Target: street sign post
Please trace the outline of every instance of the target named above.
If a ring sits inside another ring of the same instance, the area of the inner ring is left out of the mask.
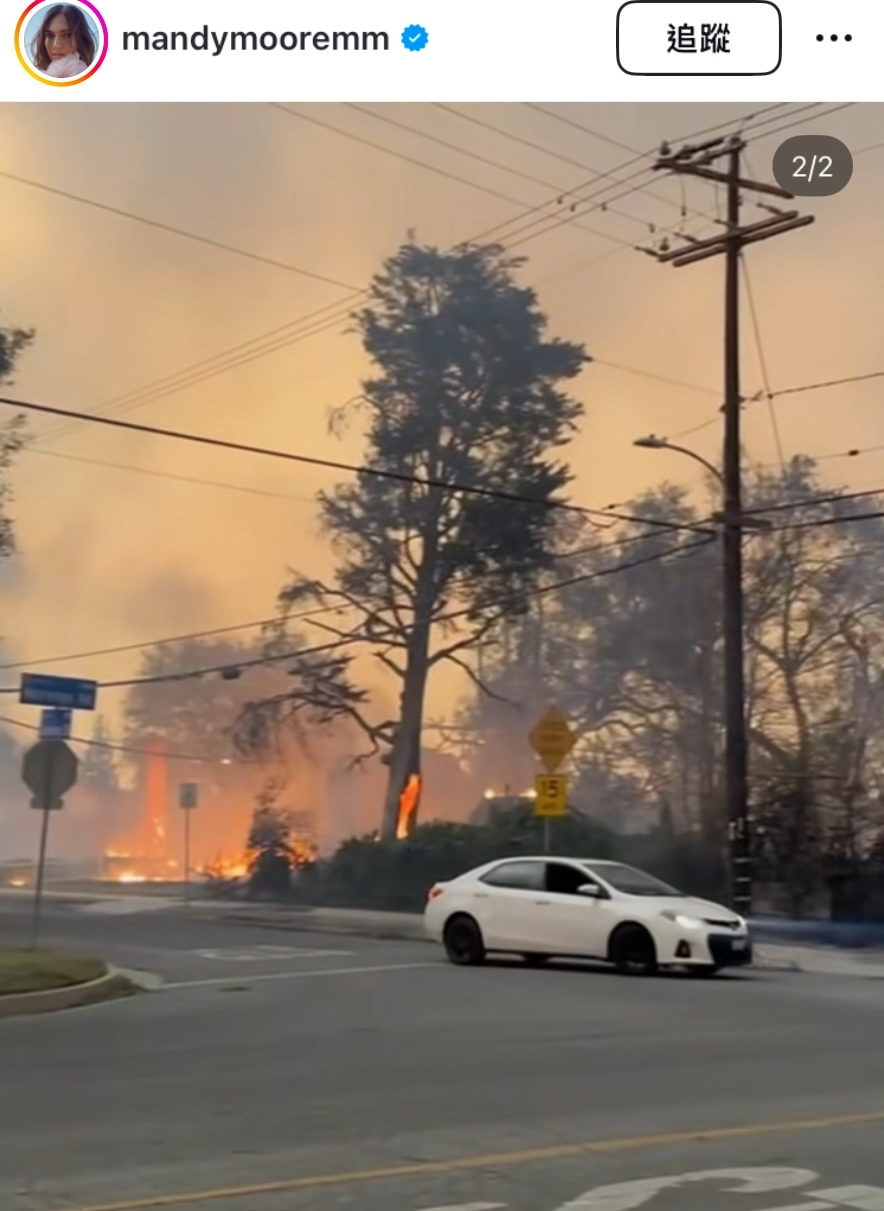
[[[198,793],[199,789],[197,783],[181,783],[179,789],[179,807],[186,810],[198,807]]]
[[[529,734],[529,741],[550,775],[556,772],[571,751],[576,741],[576,736],[570,727],[564,715],[555,707],[551,707],[538,722]]]
[[[180,783],[179,790],[179,806],[184,812],[184,902],[189,904],[190,896],[190,886],[191,812],[198,806],[199,790],[198,783]]]
[[[41,713],[40,731],[39,736],[41,740],[66,740],[70,738],[72,719],[72,710],[64,708],[46,708]]]
[[[548,772],[548,777],[539,776],[537,782],[536,814],[543,816],[544,851],[551,852],[551,830],[550,821],[553,816],[567,814],[567,784],[565,779],[553,777],[574,746],[577,738],[564,715],[557,707],[553,706],[548,709],[529,734],[529,742]],[[561,800],[561,808],[550,811],[549,804],[558,805]],[[548,791],[550,784],[557,788],[554,794]],[[541,811],[540,806],[542,800],[547,806],[547,810]],[[541,794],[541,784],[545,790]]]
[[[63,739],[41,739],[25,753],[22,769],[22,780],[32,793],[31,806],[42,811],[42,816],[32,926],[32,947],[36,949],[39,939],[41,910],[50,813],[63,807],[63,796],[77,781],[78,759]]]
[[[23,673],[21,679],[19,700],[21,704],[48,707],[58,707],[77,710],[94,710],[96,706],[97,692],[97,681],[28,673]]]
[[[568,811],[567,804],[567,777],[560,775],[541,774],[537,776],[535,782],[536,795],[535,800],[535,814],[545,819],[566,816]]]

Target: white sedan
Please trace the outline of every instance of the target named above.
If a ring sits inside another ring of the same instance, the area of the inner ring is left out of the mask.
[[[661,967],[684,967],[709,975],[724,967],[745,965],[752,962],[752,943],[745,920],[719,904],[687,896],[641,870],[613,861],[554,857],[519,857],[490,862],[450,881],[437,883],[430,891],[425,911],[427,936],[443,944],[449,959],[460,966],[482,963],[489,952],[518,954],[537,966],[554,956],[592,959],[610,963],[623,972],[651,974]]]

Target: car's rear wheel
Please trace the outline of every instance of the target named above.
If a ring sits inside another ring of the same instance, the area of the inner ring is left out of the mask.
[[[532,953],[525,953],[522,957],[526,964],[531,967],[540,967],[545,965],[549,960],[550,956],[544,954]]]
[[[617,928],[612,935],[609,944],[609,959],[620,973],[634,975],[653,975],[657,969],[657,956],[655,943],[646,929],[636,924],[626,924]]]
[[[453,963],[459,965],[477,965],[483,962],[486,954],[481,930],[477,922],[471,917],[465,914],[460,914],[451,918],[446,924],[443,935],[443,943],[448,959]]]

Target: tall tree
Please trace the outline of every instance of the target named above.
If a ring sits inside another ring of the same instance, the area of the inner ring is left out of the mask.
[[[854,499],[849,492],[823,484],[813,460],[798,458],[776,473],[750,468],[746,477],[746,507],[769,519],[770,529],[748,533],[745,552],[747,710],[752,742],[753,801],[765,832],[765,864],[782,872],[791,864],[795,894],[803,894],[827,855],[862,853],[881,818],[877,772],[884,757],[884,683],[877,672],[884,658],[884,501],[874,497]],[[615,529],[611,543],[584,560],[587,572],[621,565],[617,575],[599,577],[549,597],[543,622],[542,679],[584,735],[578,759],[606,766],[612,773],[640,779],[650,802],[682,828],[702,828],[709,844],[723,845],[722,758],[721,580],[719,548],[713,542],[682,557],[643,563],[655,551],[693,543],[693,536],[643,534],[640,526]],[[493,687],[516,701],[530,702],[531,684],[524,676],[523,640],[536,644],[537,618],[517,622],[518,635],[486,657]],[[697,525],[707,516],[665,485],[628,505],[631,513]],[[476,704],[474,724],[490,711]],[[795,837],[803,838],[800,872]]]
[[[503,617],[523,610],[528,588],[554,552],[558,536],[557,513],[550,505],[572,478],[556,452],[567,443],[583,408],[561,388],[590,360],[581,345],[546,337],[547,322],[533,290],[518,285],[514,275],[522,263],[497,247],[461,247],[449,253],[407,242],[373,280],[368,305],[353,318],[375,372],[362,386],[359,408],[367,420],[365,461],[374,471],[319,496],[321,521],[340,558],[330,584],[295,574],[279,596],[284,612],[309,600],[347,610],[352,626],[323,625],[334,635],[364,644],[398,684],[399,706],[395,720],[371,720],[366,697],[351,681],[351,649],[345,649],[334,681],[314,678],[311,699],[354,719],[370,737],[374,753],[384,744],[389,771],[381,835],[393,837],[408,797],[410,827],[414,826],[420,783],[420,744],[426,686],[431,670],[445,660],[476,677],[465,657]],[[473,494],[447,489],[447,485],[473,485]]]
[[[15,553],[15,539],[12,519],[8,513],[12,492],[7,473],[24,444],[26,427],[25,416],[17,415],[0,425],[0,557]],[[0,384],[9,384],[21,354],[33,339],[34,331],[0,326]]]

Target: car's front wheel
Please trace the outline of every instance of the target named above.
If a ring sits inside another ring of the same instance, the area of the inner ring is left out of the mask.
[[[637,975],[651,975],[657,971],[657,956],[655,943],[649,932],[638,924],[624,924],[616,929],[610,939],[608,957],[619,973]]]
[[[443,934],[443,943],[448,959],[453,963],[459,965],[477,965],[483,962],[486,954],[481,930],[477,922],[471,917],[465,914],[454,915],[446,924]]]

